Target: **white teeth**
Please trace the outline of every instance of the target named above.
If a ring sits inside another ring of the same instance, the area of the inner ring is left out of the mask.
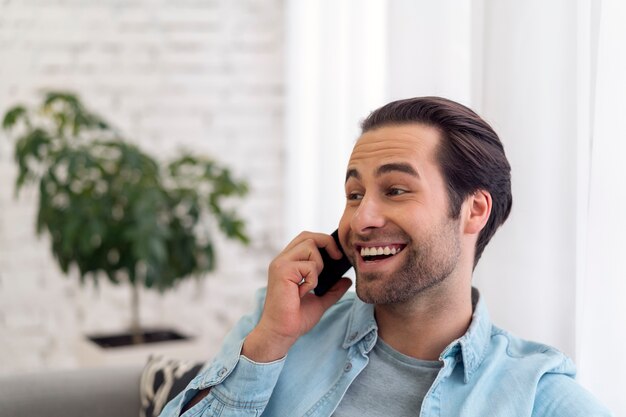
[[[400,252],[401,249],[393,247],[391,248],[387,246],[385,247],[362,247],[360,253],[363,257],[367,256],[388,255],[394,255]]]

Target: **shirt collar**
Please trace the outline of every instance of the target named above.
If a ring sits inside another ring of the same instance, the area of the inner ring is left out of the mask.
[[[487,353],[491,338],[492,324],[485,303],[481,298],[479,292],[476,288],[472,288],[472,296],[473,312],[471,324],[465,334],[460,338],[452,342],[444,351],[441,356],[442,359],[453,355],[454,348],[460,345],[461,353],[461,357],[464,368],[464,382],[468,383],[474,373],[481,365]]]
[[[485,304],[481,298],[479,292],[476,288],[472,288],[472,296],[473,312],[471,324],[464,335],[450,343],[441,354],[440,359],[445,362],[448,358],[456,359],[460,349],[461,354],[459,359],[463,362],[464,370],[464,379],[466,383],[470,380],[474,372],[478,369],[485,357],[490,341],[492,324]],[[345,336],[343,346],[346,349],[365,339],[364,352],[368,353],[376,343],[378,327],[374,317],[374,305],[362,302],[355,294],[355,298]]]
[[[374,315],[374,308],[373,304],[368,304],[361,301],[354,293],[354,300],[343,344],[343,348],[347,349],[360,341],[367,336],[365,348],[366,353],[372,349],[376,341],[378,327]]]

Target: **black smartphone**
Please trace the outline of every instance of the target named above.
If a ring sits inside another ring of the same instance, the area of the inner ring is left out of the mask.
[[[335,230],[331,235],[344,256],[338,260],[331,258],[326,251],[322,248],[319,249],[322,257],[323,265],[323,269],[318,277],[318,284],[314,291],[315,295],[319,296],[323,296],[352,266],[342,249],[338,236],[338,230]]]

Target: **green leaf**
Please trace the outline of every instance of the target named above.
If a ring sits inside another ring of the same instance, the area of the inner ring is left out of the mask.
[[[66,103],[70,105],[71,107],[76,108],[80,106],[79,101],[76,95],[72,93],[68,92],[54,91],[50,91],[45,94],[44,107],[48,107],[52,105],[55,101],[61,101]]]
[[[27,118],[27,111],[25,107],[21,105],[17,105],[8,110],[5,114],[2,125],[5,130],[11,129],[17,122],[21,118]]]

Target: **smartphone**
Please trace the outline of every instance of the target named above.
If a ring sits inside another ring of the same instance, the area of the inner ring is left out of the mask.
[[[319,296],[323,296],[352,266],[342,249],[338,236],[338,230],[335,230],[331,235],[344,256],[338,260],[331,258],[326,251],[322,248],[319,249],[323,263],[323,269],[318,277],[318,284],[314,291],[315,295]]]

